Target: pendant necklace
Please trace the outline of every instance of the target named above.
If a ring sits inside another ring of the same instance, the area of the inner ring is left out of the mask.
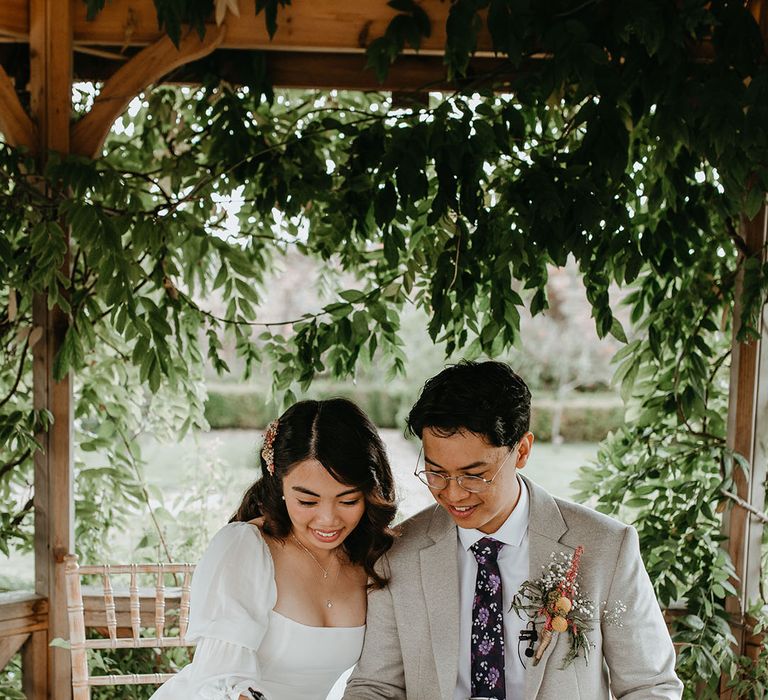
[[[291,532],[291,537],[300,549],[302,549],[315,563],[322,572],[324,580],[327,580],[330,571],[330,567],[327,569],[322,566],[316,556]],[[332,599],[327,598],[325,604],[327,608],[332,608],[333,604]],[[334,582],[334,588],[337,581],[341,567],[341,561],[339,564]]]

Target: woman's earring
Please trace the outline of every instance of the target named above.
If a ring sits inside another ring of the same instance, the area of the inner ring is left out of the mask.
[[[284,502],[285,500],[285,496],[283,496],[281,497]]]

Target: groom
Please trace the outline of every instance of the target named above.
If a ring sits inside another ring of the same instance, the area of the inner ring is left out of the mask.
[[[534,437],[529,430],[530,393],[525,383],[507,365],[497,362],[465,362],[449,367],[426,383],[408,418],[408,430],[422,439],[422,451],[416,471],[438,503],[404,522],[401,536],[381,565],[390,578],[388,588],[370,593],[363,654],[347,685],[344,699],[403,698],[410,700],[465,700],[472,698],[519,700],[609,700],[612,693],[618,700],[680,699],[683,687],[675,674],[675,653],[640,554],[636,530],[589,509],[556,498],[518,473],[530,456]],[[531,602],[533,619],[509,608],[525,580],[547,583],[546,590],[556,590],[542,613],[535,598]],[[590,658],[588,665],[582,648],[574,660],[567,657],[581,637],[573,634],[573,625],[585,634]],[[576,591],[570,584],[576,571]]]

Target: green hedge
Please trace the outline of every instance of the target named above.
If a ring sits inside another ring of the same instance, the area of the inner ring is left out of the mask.
[[[560,434],[565,442],[598,442],[604,439],[610,431],[616,430],[624,421],[624,409],[620,399],[606,400],[591,400],[583,398],[576,398],[564,401],[560,425]],[[532,430],[539,441],[548,442],[552,440],[552,420],[556,404],[552,399],[543,399],[538,401],[534,399],[532,413]]]
[[[266,399],[266,393],[255,389],[220,385],[209,389],[206,405],[206,417],[212,429],[261,429],[279,413],[275,403]],[[351,384],[347,386],[317,384],[313,386],[311,397],[319,399],[342,396],[355,402],[363,408],[377,426],[384,428],[404,429],[406,416],[417,394],[412,388],[392,386],[385,389]],[[611,396],[578,395],[564,402],[560,432],[566,442],[596,442],[602,440],[610,430],[616,429],[623,421],[623,410],[620,400]],[[542,397],[533,401],[532,429],[538,440],[546,442],[551,440],[552,419],[556,404],[552,398]]]
[[[280,413],[275,402],[266,399],[266,392],[261,392],[257,389],[250,390],[234,387],[218,387],[209,389],[205,410],[206,417],[212,429],[236,428],[261,429]],[[363,408],[376,425],[383,428],[396,428],[404,426],[406,416],[412,401],[412,392],[395,389],[383,390],[379,388],[364,387],[352,384],[348,386],[318,384],[314,385],[310,397],[316,399],[339,397],[348,398]]]

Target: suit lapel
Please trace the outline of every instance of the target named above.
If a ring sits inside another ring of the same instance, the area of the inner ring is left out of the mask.
[[[528,575],[530,580],[540,577],[542,572],[541,567],[549,562],[551,554],[563,551],[573,551],[573,547],[563,544],[560,540],[568,529],[557,504],[551,495],[531,481],[521,476],[527,487],[530,495],[529,538],[529,570]],[[555,634],[538,665],[529,664],[526,674],[526,686],[525,698],[535,699],[543,680],[543,676],[559,636]],[[542,620],[536,620],[538,633],[543,629]]]
[[[426,602],[433,651],[440,689],[440,695],[443,700],[452,700],[458,672],[459,620],[459,592],[456,526],[442,507],[436,505],[427,534],[434,542],[420,551],[420,562],[422,585]],[[541,567],[549,562],[551,554],[575,549],[559,541],[568,529],[554,498],[543,489],[521,475],[530,495],[529,538],[529,579],[541,576]],[[543,680],[543,676],[559,637],[555,635],[537,667],[529,664],[526,674],[525,697],[533,700],[537,696]],[[540,633],[542,627],[540,619],[536,625]]]
[[[451,700],[454,693],[458,671],[459,621],[459,596],[456,528],[449,516],[440,506],[436,506],[428,532],[429,537],[433,539],[433,543],[420,551],[421,578],[426,604],[434,657],[440,688],[441,697],[445,700]]]

